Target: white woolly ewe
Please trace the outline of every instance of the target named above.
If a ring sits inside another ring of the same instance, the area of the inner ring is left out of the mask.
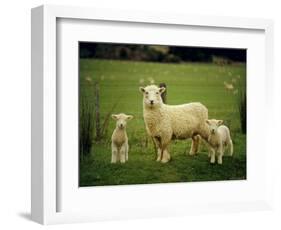
[[[115,115],[111,115],[113,119],[116,120],[116,127],[112,135],[112,154],[111,163],[117,163],[119,160],[121,163],[125,163],[128,159],[128,153],[129,149],[127,133],[126,132],[126,128],[127,120],[130,120],[134,117],[131,115],[127,115],[123,113]]]
[[[223,121],[219,120],[212,119],[210,120],[206,120],[207,125],[208,123],[210,133],[208,138],[208,142],[211,147],[212,147],[211,150],[210,155],[211,159],[210,162],[214,164],[216,159],[215,158],[217,152],[218,161],[218,164],[222,164],[222,158],[224,154],[225,149],[229,147],[230,149],[230,154],[232,157],[233,153],[233,145],[230,134],[229,128],[224,125],[222,125]]]
[[[170,159],[170,155],[168,151],[168,145],[172,139],[183,139],[192,138],[192,145],[190,151],[190,156],[198,152],[198,147],[201,135],[207,142],[208,134],[208,127],[205,122],[208,117],[208,111],[206,107],[200,103],[193,103],[178,105],[167,105],[163,103],[161,95],[165,90],[164,86],[160,88],[154,85],[150,85],[145,87],[140,87],[140,90],[143,94],[143,114],[147,132],[153,139],[157,147],[157,161],[164,163],[168,162]]]

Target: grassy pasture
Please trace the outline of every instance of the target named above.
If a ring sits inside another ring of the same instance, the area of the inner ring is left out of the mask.
[[[246,76],[246,64],[239,64],[225,65],[221,66],[209,63],[192,63],[170,64],[144,62],[80,59],[80,95],[94,104],[94,83],[99,81],[100,91],[100,106],[101,124],[112,113],[124,113],[133,115],[134,119],[128,122],[127,131],[130,146],[129,161],[125,164],[110,164],[111,154],[111,135],[115,127],[115,121],[110,118],[105,134],[100,141],[94,141],[91,153],[80,161],[80,186],[113,185],[173,182],[208,181],[246,179],[246,135],[242,134],[240,124],[237,100],[238,100],[237,91],[245,84]],[[142,85],[147,85],[153,83],[158,84],[162,82],[167,84],[167,104],[180,104],[197,101],[203,103],[209,109],[209,118],[223,119],[230,128],[234,145],[234,157],[225,156],[223,165],[210,165],[206,149],[202,144],[200,152],[197,156],[186,156],[191,144],[190,140],[172,142],[170,149],[172,160],[165,165],[155,161],[155,154],[151,140],[146,135],[142,112],[142,96],[138,89]],[[233,84],[234,90],[227,90],[224,85],[225,82]]]

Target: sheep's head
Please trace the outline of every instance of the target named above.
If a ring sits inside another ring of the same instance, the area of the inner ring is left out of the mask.
[[[161,96],[161,94],[165,92],[165,87],[159,87],[155,85],[151,85],[144,87],[140,87],[139,89],[142,94],[143,92],[143,101],[146,106],[150,108],[153,108],[158,106],[162,104],[163,102]]]
[[[209,128],[211,134],[215,134],[216,133],[219,126],[223,124],[223,120],[209,119],[211,120],[206,120],[206,122]]]
[[[127,115],[123,113],[119,113],[121,114],[113,114],[112,117],[115,121],[116,119],[116,127],[120,128],[121,129],[125,129],[127,124],[127,121],[132,119],[134,117],[131,115]]]

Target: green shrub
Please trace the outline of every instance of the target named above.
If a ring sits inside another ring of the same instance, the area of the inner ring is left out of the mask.
[[[85,96],[81,95],[80,101],[79,122],[80,122],[79,129],[79,140],[80,156],[82,160],[85,155],[87,155],[91,152],[91,148],[93,143],[94,133],[94,109],[88,98]]]

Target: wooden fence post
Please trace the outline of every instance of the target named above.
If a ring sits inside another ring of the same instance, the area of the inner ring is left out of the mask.
[[[167,87],[165,83],[161,83],[160,82],[159,87],[164,87],[166,89],[164,93],[161,94],[162,100],[165,105],[167,102]]]

